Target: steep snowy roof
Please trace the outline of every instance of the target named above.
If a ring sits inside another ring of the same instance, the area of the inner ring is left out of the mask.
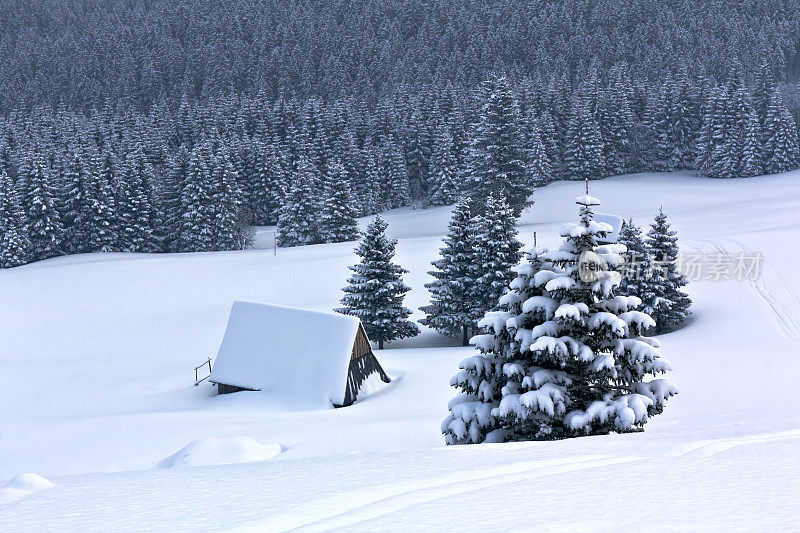
[[[274,397],[278,402],[300,409],[328,408],[332,403],[341,405],[344,401],[349,363],[359,324],[358,318],[345,315],[256,303],[237,301],[232,306],[227,326],[210,378],[212,382],[259,390]]]
[[[623,218],[619,216],[615,215],[599,213],[595,213],[593,217],[595,221],[609,225],[611,230],[602,241],[606,243],[613,243],[617,242],[621,228],[623,224]]]

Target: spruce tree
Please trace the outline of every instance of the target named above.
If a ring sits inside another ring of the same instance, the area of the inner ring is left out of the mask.
[[[436,269],[428,273],[436,280],[425,285],[431,295],[430,304],[419,308],[427,315],[419,322],[447,336],[455,337],[461,332],[463,344],[467,345],[470,333],[475,324],[476,288],[476,266],[479,261],[477,246],[477,227],[472,215],[471,200],[466,196],[460,200],[453,210],[447,233],[443,240],[444,244],[440,251],[440,258],[431,263]]]
[[[245,205],[244,195],[240,186],[237,174],[226,148],[222,147],[211,159],[210,181],[211,185],[210,197],[213,214],[211,230],[214,250],[235,250],[245,248],[251,244],[252,238],[250,234],[248,212]]]
[[[426,141],[427,134],[425,126],[421,122],[421,118],[416,112],[410,119],[412,126],[412,131],[407,132],[410,140],[407,152],[407,166],[409,187],[410,193],[412,198],[418,198],[423,196],[428,188],[430,160],[431,156],[428,145]]]
[[[564,175],[564,171],[562,157],[560,141],[560,136],[553,118],[549,112],[545,111],[538,117],[537,128],[543,145],[550,170],[550,175],[552,180],[559,179]]]
[[[33,260],[41,260],[60,255],[63,236],[63,228],[59,213],[56,207],[56,194],[51,185],[49,171],[43,159],[37,159],[33,165],[33,170],[28,179],[29,192],[27,200],[28,202],[27,221],[28,238],[31,248],[31,256]]]
[[[517,239],[516,218],[513,211],[505,202],[503,198],[490,195],[485,201],[485,212],[478,218],[475,249],[476,253],[473,318],[476,323],[488,311],[493,310],[514,276],[512,269],[519,263],[521,245]]]
[[[215,238],[213,225],[216,214],[216,210],[212,203],[214,188],[211,173],[213,163],[211,159],[211,146],[207,140],[195,146],[191,153],[187,175],[187,181],[182,190],[181,201],[181,236],[180,241],[184,251],[212,251],[215,247]]]
[[[671,367],[659,354],[656,341],[640,336],[654,321],[647,314],[634,310],[640,303],[637,297],[614,296],[614,290],[619,282],[619,273],[608,269],[608,264],[618,264],[617,247],[597,245],[597,240],[607,234],[607,226],[594,222],[592,208],[600,203],[588,195],[579,198],[580,222],[562,227],[563,245],[555,251],[533,250],[500,302],[500,310],[488,313],[478,324],[484,332],[471,340],[481,353],[461,362],[461,371],[450,381],[461,393],[450,402],[450,414],[442,423],[447,444],[557,439],[575,436],[635,431],[663,409],[666,400],[678,391],[664,379],[645,381],[646,377],[666,373]]]
[[[598,125],[603,143],[603,153],[606,170],[606,174],[611,175],[621,174],[625,172],[630,164],[631,150],[631,136],[635,120],[623,84],[620,73],[616,73],[614,81],[602,94],[598,112],[599,118]]]
[[[318,219],[318,231],[323,242],[345,242],[357,239],[359,233],[356,218],[356,209],[350,195],[351,185],[346,175],[344,167],[337,158],[328,163],[323,200]]]
[[[761,129],[759,117],[755,110],[752,110],[750,114],[740,142],[741,148],[740,173],[741,177],[748,177],[757,176],[763,173],[762,151],[761,138]]]
[[[80,155],[76,152],[68,166],[65,177],[64,208],[63,222],[65,231],[64,236],[64,252],[68,254],[78,254],[86,251],[89,238],[89,232],[88,221],[84,220],[87,210],[87,204],[90,200],[88,194],[87,171]]]
[[[84,206],[85,212],[82,218],[85,222],[88,234],[87,245],[87,252],[112,252],[117,242],[116,227],[116,209],[112,187],[107,178],[107,173],[103,172],[103,157],[96,151],[91,158],[89,182],[87,189],[87,201]]]
[[[697,167],[699,175],[721,178],[732,178],[738,176],[739,154],[739,144],[740,137],[737,131],[734,101],[729,91],[723,87],[719,87],[711,91],[704,113],[704,123],[700,139],[699,158]]]
[[[359,264],[348,267],[353,273],[348,280],[348,286],[342,290],[345,294],[341,301],[343,306],[338,312],[358,317],[361,321],[369,338],[379,343],[379,349],[383,349],[385,342],[418,335],[420,330],[417,325],[406,319],[412,312],[402,305],[405,294],[411,289],[402,282],[402,274],[408,272],[392,262],[395,253],[396,239],[389,239],[385,233],[388,225],[381,217],[377,217],[368,225],[362,241],[355,249],[355,253],[362,258]]]
[[[164,227],[162,233],[164,237],[163,244],[165,251],[179,252],[184,250],[184,245],[181,240],[182,214],[182,192],[187,183],[189,171],[190,155],[186,145],[180,145],[173,156],[168,160],[168,167],[165,171],[164,184],[162,192],[163,202],[163,221]]]
[[[390,140],[385,149],[384,158],[386,177],[386,203],[388,208],[394,208],[403,207],[409,205],[411,201],[407,167],[401,150],[399,146],[394,140]]]
[[[626,250],[622,256],[624,260],[620,267],[621,280],[615,294],[622,296],[636,296],[642,301],[641,309],[645,312],[653,311],[652,304],[657,296],[662,292],[661,287],[657,286],[658,280],[653,277],[653,267],[650,249],[646,244],[640,228],[634,224],[633,219],[624,222],[619,234],[617,243],[625,246]]]
[[[284,191],[284,182],[283,167],[280,162],[279,156],[274,146],[268,143],[261,143],[258,153],[253,189],[251,195],[251,202],[253,210],[254,221],[256,225],[266,225],[276,222],[283,199]]]
[[[570,179],[597,179],[604,177],[606,162],[603,154],[604,146],[597,122],[590,111],[588,102],[583,99],[577,99],[573,106],[573,112],[569,127],[566,133],[566,140],[564,150],[565,165]]]
[[[666,215],[662,209],[656,217],[648,232],[646,242],[649,254],[653,261],[652,278],[649,284],[653,289],[654,295],[652,301],[643,300],[644,310],[651,315],[655,322],[654,327],[655,333],[663,333],[673,330],[681,325],[686,319],[690,313],[691,300],[687,294],[680,290],[688,282],[678,270],[678,256],[677,233],[670,229]]]
[[[371,151],[371,146],[365,146],[364,161],[364,190],[361,196],[362,200],[357,206],[359,216],[366,216],[374,214],[384,209],[384,205],[382,197],[382,175],[380,162],[377,154]]]
[[[431,181],[430,204],[436,206],[452,204],[456,201],[459,189],[457,179],[457,164],[454,154],[453,138],[447,127],[442,127],[436,137],[436,141],[434,145],[431,166]]]
[[[451,415],[444,420],[441,429],[448,444],[464,444],[486,442],[501,442],[512,439],[509,429],[502,427],[500,419],[492,414],[494,408],[499,407],[504,386],[518,392],[524,376],[536,371],[529,353],[521,353],[515,334],[519,331],[526,335],[546,322],[539,309],[523,309],[525,302],[546,298],[544,283],[535,281],[535,275],[541,271],[554,269],[551,263],[543,259],[547,249],[532,248],[524,253],[524,262],[514,269],[516,275],[498,304],[501,310],[487,313],[480,324],[483,333],[494,335],[495,343],[478,344],[479,353],[460,362],[460,370],[450,381],[450,385],[460,390],[460,394],[450,402]],[[513,432],[521,435],[524,430]],[[507,376],[504,369],[511,371]]]
[[[690,84],[686,68],[682,66],[675,75],[672,87],[673,94],[671,98],[672,108],[670,127],[670,156],[668,166],[675,170],[691,168],[694,159],[693,152],[695,120]]]
[[[4,169],[0,169],[0,268],[8,268],[23,265],[29,261],[30,247],[24,220],[24,214],[20,206],[18,195],[12,180],[6,173]]]
[[[707,93],[703,102],[702,117],[702,123],[697,137],[695,150],[696,156],[695,167],[699,175],[703,176],[708,174],[712,161],[711,156],[719,142],[715,137],[714,132],[717,129],[715,123],[717,116],[716,108],[718,104],[718,90],[715,88]]]
[[[767,122],[767,118],[774,94],[776,89],[775,82],[770,65],[765,55],[762,60],[755,74],[755,86],[753,92],[753,107],[759,119],[759,123],[762,133],[766,130]],[[761,143],[765,144],[767,140],[768,136],[762,136]]]
[[[533,187],[530,182],[525,162],[524,144],[520,128],[520,120],[518,104],[507,79],[494,77],[481,84],[481,109],[470,144],[470,156],[468,166],[468,178],[465,184],[467,194],[474,199],[485,198],[492,193],[504,195],[506,201],[512,208],[517,217],[528,204],[528,199]]]
[[[799,152],[797,129],[794,119],[782,103],[780,96],[776,89],[772,95],[767,111],[763,133],[766,139],[764,147],[764,162],[765,172],[770,173],[784,172],[796,168],[798,164],[798,150]]]
[[[527,163],[528,181],[534,186],[540,187],[552,181],[551,166],[546,150],[537,126],[535,124],[531,129],[530,136],[528,140],[529,146],[527,157]]]
[[[154,229],[151,225],[153,217],[153,207],[148,196],[144,179],[147,179],[145,167],[146,163],[143,152],[138,148],[127,156],[119,177],[118,188],[116,196],[118,250],[126,252],[146,252],[155,250]]]
[[[299,162],[299,169],[290,187],[285,199],[278,218],[278,244],[282,247],[315,244],[321,242],[317,224],[317,197],[314,187],[316,180],[316,170],[306,158],[302,158]]]

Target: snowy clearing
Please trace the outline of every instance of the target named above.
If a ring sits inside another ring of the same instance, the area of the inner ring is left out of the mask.
[[[425,329],[420,337],[391,344],[377,355],[386,372],[400,380],[349,408],[286,412],[255,391],[217,397],[207,382],[193,388],[193,369],[218,350],[232,302],[236,299],[328,311],[337,305],[351,263],[353,242],[271,251],[271,228],[260,228],[255,251],[171,255],[109,254],[60,258],[0,272],[0,373],[4,391],[0,409],[0,485],[25,472],[37,472],[56,486],[18,478],[0,491],[0,525],[7,531],[78,530],[326,530],[539,529],[545,531],[605,531],[639,527],[644,512],[650,530],[795,530],[799,529],[800,399],[796,383],[800,370],[800,278],[795,274],[800,256],[800,172],[740,180],[711,180],[680,173],[624,176],[591,183],[591,194],[602,200],[602,211],[647,224],[663,205],[685,251],[732,254],[762,252],[765,264],[758,281],[705,281],[689,284],[694,316],[686,329],[660,337],[663,353],[676,367],[670,378],[682,391],[641,433],[546,442],[446,447],[439,428],[454,390],[447,385],[460,360],[474,351]],[[426,303],[429,262],[436,257],[450,208],[402,209],[387,213],[390,234],[400,237],[396,262],[411,271],[404,279],[412,288],[405,303],[414,309]],[[535,192],[535,205],[520,220],[520,240],[554,245],[562,224],[576,220],[575,198],[584,184],[560,182]],[[192,468],[157,468],[160,462],[180,455],[189,442],[197,455]],[[483,522],[499,512],[508,518],[501,524]]]

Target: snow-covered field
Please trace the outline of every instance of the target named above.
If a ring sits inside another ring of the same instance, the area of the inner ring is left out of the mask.
[[[669,377],[682,391],[641,433],[533,443],[445,447],[439,429],[453,393],[447,382],[470,350],[428,331],[376,354],[395,383],[350,408],[306,412],[281,412],[255,392],[215,397],[209,384],[193,387],[193,368],[217,352],[232,301],[238,299],[328,310],[336,305],[351,262],[353,243],[282,249],[274,257],[269,227],[260,231],[256,251],[171,255],[109,254],[62,258],[0,272],[0,487],[0,531],[218,530],[477,530],[606,531],[625,530],[800,530],[800,284],[800,172],[751,179],[719,181],[682,174],[644,174],[592,182],[591,193],[604,201],[600,211],[633,217],[643,226],[663,204],[684,251],[764,253],[763,273],[758,281],[703,281],[689,285],[695,317],[687,328],[662,337],[662,351],[677,369]],[[410,270],[408,305],[415,308],[428,300],[423,287],[449,217],[449,208],[389,212],[390,232],[399,237],[397,262]],[[559,225],[577,217],[573,198],[582,193],[583,183],[556,183],[535,193],[536,205],[520,220],[520,239],[530,242],[535,230],[541,244],[556,245]]]

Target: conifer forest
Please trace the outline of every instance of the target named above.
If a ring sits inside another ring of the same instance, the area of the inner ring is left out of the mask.
[[[252,240],[252,226],[276,225],[281,247],[353,239],[352,219],[403,206],[448,205],[465,193],[477,197],[500,188],[517,215],[534,189],[556,179],[582,180],[633,172],[691,170],[704,177],[729,178],[780,172],[800,167],[798,149],[800,5],[795,1],[692,2],[685,0],[492,1],[310,1],[88,0],[77,2],[8,0],[0,6],[0,183],[3,193],[0,221],[6,243],[0,266],[8,267],[61,255],[100,251],[197,251],[246,249]]]

